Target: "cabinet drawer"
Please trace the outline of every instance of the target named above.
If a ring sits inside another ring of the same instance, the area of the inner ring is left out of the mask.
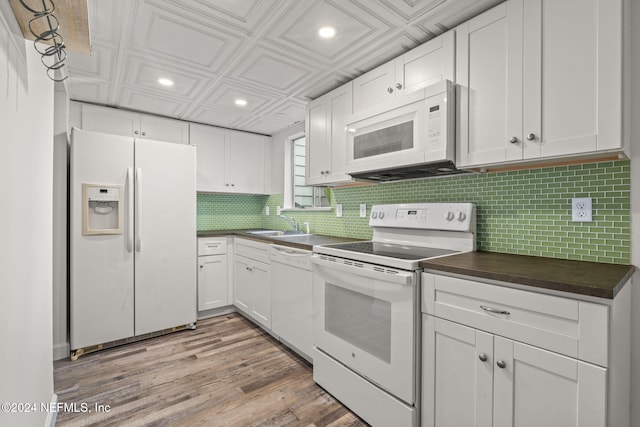
[[[609,308],[605,305],[490,284],[464,279],[427,273],[423,273],[422,288],[422,310],[426,313],[472,327],[602,366],[607,366]]]
[[[238,238],[234,238],[234,253],[248,258],[268,264],[270,264],[270,257],[269,253],[270,245],[266,243],[258,242],[253,240]]]
[[[209,255],[215,255],[226,254],[227,244],[226,236],[221,238],[198,238],[198,256]]]

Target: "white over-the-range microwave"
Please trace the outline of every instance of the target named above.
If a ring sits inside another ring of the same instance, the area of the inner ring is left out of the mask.
[[[385,112],[366,117],[361,114],[348,117],[346,126],[347,142],[346,172],[357,179],[380,181],[388,181],[432,176],[463,172],[455,169],[455,85],[448,79],[422,89],[424,95],[423,99],[399,106]]]

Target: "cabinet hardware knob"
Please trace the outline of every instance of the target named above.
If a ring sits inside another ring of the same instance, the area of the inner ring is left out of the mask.
[[[227,183],[224,185],[227,187],[229,187],[229,184]]]
[[[403,86],[402,85],[401,83],[397,83],[395,87],[397,88],[395,89],[401,90]]]
[[[146,136],[146,132],[142,132],[142,136]]]
[[[389,94],[393,93],[394,89],[392,87],[388,87],[387,91]]]
[[[202,269],[204,266],[202,265],[198,266]]]
[[[502,360],[498,360],[496,363],[498,367],[504,369],[506,367],[506,363]]]
[[[497,309],[495,308],[482,305],[479,307],[485,311],[496,314],[506,315],[510,315],[511,314],[509,311]]]
[[[324,175],[325,173],[325,171],[323,170],[319,172],[322,174],[320,175]]]
[[[235,185],[236,184],[232,183],[231,186],[234,187]]]
[[[327,170],[326,169],[325,174],[329,175],[327,174],[330,174],[330,172],[331,171]]]
[[[536,135],[533,133],[529,133],[527,136],[527,140],[532,141],[536,138]]]
[[[479,354],[479,360],[483,362],[486,362],[488,359],[487,355],[483,353]]]
[[[139,133],[139,131],[135,130],[134,133],[136,135],[140,134]]]
[[[518,138],[514,136],[515,137],[511,137],[509,140],[510,143],[513,144],[514,144],[518,142]]]

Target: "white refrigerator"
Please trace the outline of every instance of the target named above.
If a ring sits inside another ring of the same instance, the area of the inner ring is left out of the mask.
[[[179,326],[193,324],[196,319],[196,150],[194,146],[116,136],[73,129],[70,154],[70,343],[72,351]]]

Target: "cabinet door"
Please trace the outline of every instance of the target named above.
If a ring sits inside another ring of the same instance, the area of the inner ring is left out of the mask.
[[[346,119],[352,112],[352,84],[351,82],[334,90],[327,95],[327,102],[329,106],[328,117],[328,126],[329,136],[326,145],[330,146],[330,164],[328,172],[325,176],[325,182],[330,183],[335,183],[352,181],[351,176],[346,174],[345,170],[346,168]]]
[[[328,133],[329,129],[327,124],[328,108],[326,95],[308,103],[306,113],[306,144],[307,148],[306,153],[306,185],[315,185],[324,184],[326,172],[329,168],[331,160],[331,142]]]
[[[618,1],[595,0],[588,2],[580,0],[514,0],[524,4],[524,135],[536,135],[532,140],[524,139],[525,158],[545,157],[587,152],[608,148],[619,148],[621,140],[619,131],[620,115],[620,59],[607,60],[606,56],[617,55],[615,35],[620,36],[620,24],[613,26],[607,18],[620,8]]]
[[[190,132],[191,134],[191,143],[197,147],[197,190],[203,192],[218,192],[225,191],[225,173],[226,169],[225,160],[225,153],[227,141],[227,131],[222,129],[210,126],[191,124]]]
[[[395,98],[396,84],[395,72],[396,64],[393,60],[372,70],[353,80],[353,112],[358,113],[367,110],[376,111],[385,111],[394,105]]]
[[[166,118],[147,115],[142,114],[140,120],[140,136],[143,138],[175,143],[185,144],[189,144],[189,124],[183,121]]]
[[[212,255],[210,256],[200,256],[198,259],[199,268],[198,281],[198,310],[202,311],[225,306],[229,304],[228,297],[227,274],[227,259],[226,255]]]
[[[412,101],[410,95],[430,85],[446,79],[455,81],[454,65],[455,61],[455,31],[451,30],[415,48],[401,56],[396,63],[396,78],[403,87],[396,92],[403,103]]]
[[[465,426],[488,427],[492,426],[493,340],[492,335],[475,329],[428,315],[423,315],[423,341],[422,420],[421,425],[427,427],[454,427]]]
[[[230,192],[261,194],[265,193],[264,153],[265,137],[249,133],[232,131],[228,133],[228,140],[226,152],[226,176],[225,189]]]
[[[253,276],[251,269],[251,265],[252,261],[242,256],[236,254],[234,264],[234,305],[246,313],[251,313],[252,288]]]
[[[256,320],[271,330],[271,289],[270,266],[271,265],[259,262],[254,262],[252,266],[253,279],[252,296],[252,308],[251,313],[255,320]]]
[[[521,130],[522,126],[522,14],[521,5],[513,2],[505,2],[456,28],[456,81],[459,85],[460,100],[458,130],[460,157],[457,161],[462,165],[474,165],[500,162],[522,158]]]
[[[82,129],[85,130],[123,136],[136,137],[140,137],[140,114],[116,109],[112,108],[83,104],[81,108],[82,112]]]
[[[606,423],[606,369],[551,352],[496,336],[494,351],[494,427],[511,427],[515,425],[522,427],[537,427],[541,426],[560,427],[604,427]]]

